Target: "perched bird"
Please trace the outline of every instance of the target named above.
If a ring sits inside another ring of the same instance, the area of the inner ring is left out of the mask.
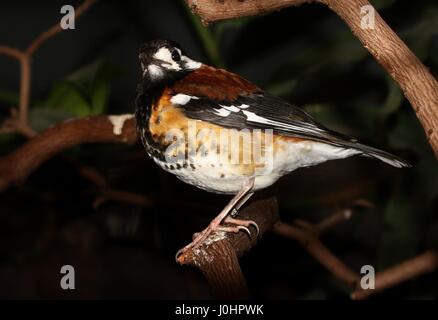
[[[360,143],[355,139],[333,131],[318,123],[306,112],[284,100],[268,93],[236,74],[200,63],[188,57],[177,43],[166,40],[156,40],[145,43],[140,50],[141,79],[138,85],[136,103],[136,119],[139,135],[149,156],[163,169],[174,174],[185,182],[213,193],[235,194],[233,198],[214,220],[192,242],[177,253],[177,257],[188,249],[197,247],[214,231],[232,232],[248,231],[251,225],[258,229],[254,222],[235,218],[238,210],[255,191],[268,187],[284,175],[298,168],[315,165],[329,160],[346,158],[355,155],[362,155],[378,159],[396,167],[409,167],[408,163],[402,159],[386,152]]]

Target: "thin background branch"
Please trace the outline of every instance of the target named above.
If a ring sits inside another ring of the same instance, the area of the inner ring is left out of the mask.
[[[19,61],[20,65],[20,88],[18,114],[13,116],[6,124],[7,124],[6,132],[17,132],[29,137],[35,135],[34,130],[28,126],[28,114],[31,92],[31,63],[32,57],[36,50],[48,40],[63,31],[59,22],[58,22],[47,30],[43,32],[33,40],[29,46],[23,51],[18,49],[6,46],[0,46],[0,54],[2,54],[15,59]],[[75,18],[78,18],[90,8],[97,0],[85,0],[81,5],[76,8],[75,13]]]

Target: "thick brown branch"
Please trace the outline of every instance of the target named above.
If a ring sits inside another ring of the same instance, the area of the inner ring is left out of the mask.
[[[213,241],[208,247],[208,252],[206,249],[205,254],[201,254],[196,257],[196,265],[201,270],[205,277],[209,286],[212,296],[218,299],[249,299],[249,293],[246,282],[238,261],[238,258],[235,251],[229,241]]]
[[[395,266],[376,274],[375,281],[375,289],[367,289],[369,290],[358,289],[351,294],[351,298],[357,300],[365,299],[376,293],[399,284],[403,282],[414,278],[420,275],[432,272],[438,268],[438,253],[434,251],[426,251],[426,252],[412,259],[403,262]]]
[[[236,299],[248,298],[248,291],[245,280],[240,268],[237,257],[239,257],[256,245],[258,239],[255,234],[255,230],[251,228],[252,234],[250,238],[244,231],[237,234],[217,234],[213,235],[198,249],[189,251],[179,258],[180,264],[195,266],[201,270],[205,276],[208,282],[213,295],[217,298]],[[269,230],[278,219],[278,210],[276,198],[269,198],[262,200],[256,200],[252,202],[239,213],[240,218],[250,219],[254,221],[258,224],[260,231],[259,237]]]
[[[186,0],[188,5],[194,13],[198,14],[201,18],[203,23],[206,24],[220,20],[229,19],[246,16],[258,15],[272,11],[283,9],[283,8],[295,5],[300,5],[307,2],[314,2],[311,0],[267,0],[259,1],[225,0],[221,1],[213,0]]]
[[[133,144],[137,139],[135,126],[135,122],[131,115],[111,116],[102,115],[78,119],[74,119],[63,122],[52,127],[27,142],[15,151],[1,158],[0,159],[0,191],[4,190],[12,184],[17,183],[23,180],[40,165],[51,157],[72,146],[79,144],[105,142]]]
[[[316,0],[312,1],[296,0],[257,0],[251,1],[229,0],[218,1],[214,0],[187,0],[188,4],[193,11],[201,16],[202,20],[206,23],[220,20],[252,15],[257,15],[262,13],[308,2],[319,2],[325,4],[346,22],[352,31],[375,58],[399,85],[415,111],[423,127],[430,144],[438,158],[438,84],[436,80],[422,63],[386,23],[375,10],[375,23],[373,29],[361,28],[361,22],[364,15],[360,9],[364,7],[373,8],[367,0]]]

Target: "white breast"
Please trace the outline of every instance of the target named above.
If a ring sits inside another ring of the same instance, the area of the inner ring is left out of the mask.
[[[255,172],[255,191],[268,187],[274,183],[281,177],[286,174],[299,168],[311,166],[330,160],[345,158],[360,153],[359,151],[351,149],[346,149],[317,142],[304,141],[293,143],[285,142],[276,152],[273,156],[273,161],[272,166],[267,166],[265,169]],[[244,182],[249,177],[242,174],[239,165],[217,163],[216,159],[211,159],[207,157],[202,158],[191,162],[177,162],[172,164],[166,163],[158,159],[154,158],[155,162],[163,169],[175,175],[184,182],[213,193],[235,194],[240,190]]]

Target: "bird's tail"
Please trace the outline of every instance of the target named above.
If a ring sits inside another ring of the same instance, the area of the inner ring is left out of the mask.
[[[359,143],[355,143],[354,148],[362,152],[362,155],[365,156],[375,158],[380,160],[395,167],[401,168],[406,167],[412,167],[408,162],[401,158],[391,154],[385,151],[375,148]]]

